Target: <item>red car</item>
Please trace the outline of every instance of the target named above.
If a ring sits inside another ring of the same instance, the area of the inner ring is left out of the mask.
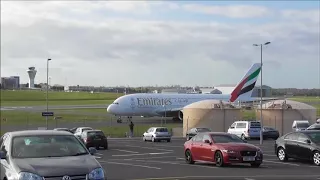
[[[263,161],[263,154],[260,148],[253,145],[247,143],[241,139],[237,136],[232,134],[220,132],[206,132],[195,135],[191,140],[185,142],[184,145],[185,158],[187,163],[192,164],[196,161],[200,161],[213,162],[219,167],[229,164],[236,163],[250,163],[252,167],[259,167]]]

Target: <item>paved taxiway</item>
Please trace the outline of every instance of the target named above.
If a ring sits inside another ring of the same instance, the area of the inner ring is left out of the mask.
[[[140,139],[109,139],[109,150],[100,150],[96,155],[98,160],[106,171],[108,179],[115,180],[145,180],[149,179],[166,180],[175,180],[184,179],[193,180],[200,179],[213,180],[217,179],[222,180],[230,179],[237,180],[291,180],[295,179],[304,180],[320,180],[320,167],[313,166],[312,163],[291,161],[285,163],[279,162],[273,151],[273,145],[274,141],[266,141],[261,147],[264,152],[264,162],[260,168],[253,168],[248,165],[235,165],[228,167],[219,168],[211,164],[197,163],[193,165],[186,164],[184,160],[183,147],[184,139],[180,138],[173,138],[171,143],[163,142],[154,143],[150,142],[144,142]],[[248,141],[258,146],[259,141]]]

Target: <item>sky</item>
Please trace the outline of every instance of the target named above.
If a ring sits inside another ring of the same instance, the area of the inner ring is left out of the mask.
[[[269,45],[263,47],[263,84],[276,88],[320,88],[320,25],[319,2],[314,1],[171,1],[38,1],[1,1],[1,77],[19,75],[22,83],[28,83],[27,69],[31,66],[37,67],[36,83],[46,82],[46,65],[48,57],[52,59],[49,64],[49,74],[52,84],[73,85],[110,86],[146,86],[150,85],[215,86],[221,84],[237,84],[253,63],[260,62],[260,48],[251,45],[256,43],[261,44],[270,41]]]

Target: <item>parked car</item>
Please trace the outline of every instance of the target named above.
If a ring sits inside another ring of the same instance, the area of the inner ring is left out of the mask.
[[[88,148],[92,147],[96,147],[96,149],[100,149],[98,148],[102,147],[105,149],[108,149],[108,142],[107,138],[104,133],[100,130],[86,130],[81,134],[81,138],[86,146]]]
[[[18,131],[5,133],[0,140],[1,174],[1,179],[10,179],[13,177],[20,177],[15,179],[22,179],[20,180],[31,179],[38,180],[45,179],[49,179],[53,177],[56,179],[89,179],[99,179],[103,180],[106,179],[106,173],[100,164],[93,155],[98,151],[94,148],[87,149],[74,135],[64,131],[46,130],[29,130],[27,131]]]
[[[275,153],[280,161],[286,161],[290,158],[298,159],[303,160],[308,160],[312,161],[315,165],[320,166],[320,131],[318,130],[304,130],[306,131],[293,132],[286,134],[275,141]]]
[[[188,164],[193,164],[197,161],[202,161],[213,162],[219,167],[230,164],[235,163],[250,163],[254,167],[258,167],[262,164],[263,160],[263,153],[260,148],[251,144],[246,143],[246,141],[241,139],[237,136],[233,134],[226,133],[220,132],[206,132],[204,133],[199,133],[189,141],[185,141],[184,145],[185,159]]]
[[[186,135],[186,139],[189,140],[197,134],[203,132],[211,132],[212,130],[208,128],[200,127],[195,127],[197,128],[193,128],[188,131],[187,131]]]
[[[73,133],[70,129],[66,128],[56,128],[52,130],[60,131],[64,131],[69,132],[73,134]]]
[[[293,132],[305,130],[310,126],[310,124],[308,120],[295,120],[292,125],[292,130]]]
[[[75,132],[74,135],[81,137],[81,134],[85,131],[89,130],[93,130],[93,128],[89,127],[78,127]]]
[[[306,130],[320,130],[320,124],[316,123],[312,125],[307,128]]]
[[[261,125],[259,121],[236,121],[229,127],[228,132],[228,133],[236,135],[242,139],[245,140],[245,139],[256,138],[260,138]]]
[[[220,167],[228,164],[237,163],[250,163],[254,167],[258,167],[262,164],[263,160],[263,154],[260,148],[256,146],[247,143],[235,135],[227,133],[209,132],[204,133],[200,133],[198,134],[190,140],[185,142],[184,145],[185,159],[188,164],[193,164],[197,161],[202,161],[213,162]]]
[[[78,127],[73,127],[75,128],[71,128],[70,131],[74,134]]]
[[[143,134],[143,139],[144,141],[151,140],[153,142],[164,140],[167,140],[165,141],[170,142],[171,140],[171,134],[168,129],[167,127],[151,127],[144,133]]]
[[[263,138],[266,139],[270,138],[275,140],[279,138],[279,131],[274,128],[266,126],[264,126],[263,129]]]

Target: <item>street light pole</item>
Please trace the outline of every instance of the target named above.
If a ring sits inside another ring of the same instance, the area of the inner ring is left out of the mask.
[[[260,46],[261,54],[261,60],[260,58],[261,64],[261,73],[260,88],[260,121],[261,125],[260,136],[260,145],[264,144],[263,143],[263,123],[262,108],[262,99],[263,99],[262,95],[263,97],[262,92],[262,87],[263,83],[262,78],[263,80],[262,73],[262,65],[263,67],[262,61],[263,57],[262,59],[263,46],[265,46],[271,43],[272,42],[267,42],[263,44],[253,44],[253,46]]]
[[[46,94],[46,112],[48,112],[48,90],[49,86],[48,81],[49,75],[48,77],[49,73],[49,61],[52,59],[47,59],[47,79]],[[46,116],[46,129],[48,129],[48,116]]]

